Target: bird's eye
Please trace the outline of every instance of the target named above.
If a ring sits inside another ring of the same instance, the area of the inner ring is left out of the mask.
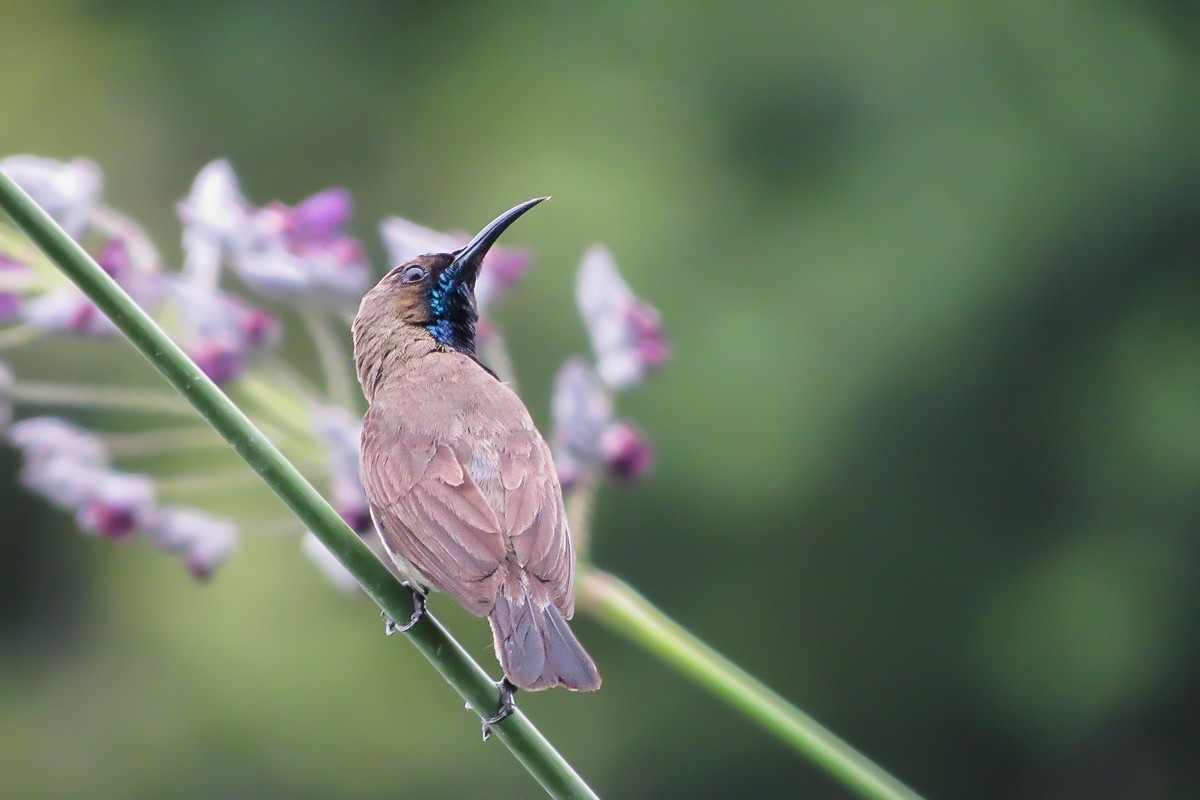
[[[406,284],[412,284],[417,283],[424,279],[426,275],[426,270],[422,267],[413,265],[406,268],[402,274],[402,282]]]

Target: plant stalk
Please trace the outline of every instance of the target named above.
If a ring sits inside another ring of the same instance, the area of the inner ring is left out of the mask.
[[[921,800],[920,796],[819,723],[672,620],[621,579],[589,567],[578,578],[580,606],[590,612],[609,628],[642,646],[752,719],[818,764],[840,782],[870,800]]]

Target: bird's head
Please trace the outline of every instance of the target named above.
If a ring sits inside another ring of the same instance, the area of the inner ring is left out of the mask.
[[[502,214],[486,226],[465,246],[453,252],[421,255],[393,268],[364,296],[354,323],[356,344],[361,336],[380,335],[389,330],[407,329],[411,331],[424,330],[443,346],[472,355],[475,348],[475,327],[478,320],[474,292],[475,283],[485,255],[509,226],[527,211],[548,198],[542,197],[524,202]]]

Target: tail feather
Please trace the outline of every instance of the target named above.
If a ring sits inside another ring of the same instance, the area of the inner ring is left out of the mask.
[[[500,593],[489,617],[497,654],[506,677],[517,687],[529,691],[538,691],[560,685],[575,691],[593,691],[600,687],[601,679],[593,661],[575,637],[561,613],[551,600],[534,597],[526,587],[506,585]]]

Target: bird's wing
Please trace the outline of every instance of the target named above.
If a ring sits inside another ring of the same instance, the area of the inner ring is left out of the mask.
[[[482,617],[491,611],[502,576],[498,569],[508,552],[499,519],[464,466],[470,463],[470,453],[458,453],[451,446],[436,441],[431,435],[399,432],[389,428],[376,416],[368,413],[364,426],[361,457],[363,485],[385,545],[420,574],[413,577],[449,594],[469,611]]]
[[[573,582],[574,556],[560,486],[549,448],[535,428],[511,430],[499,449],[499,475],[504,491],[504,499],[502,524],[518,562],[532,578],[536,578],[546,587],[553,602],[568,620],[573,615],[574,601]]]

